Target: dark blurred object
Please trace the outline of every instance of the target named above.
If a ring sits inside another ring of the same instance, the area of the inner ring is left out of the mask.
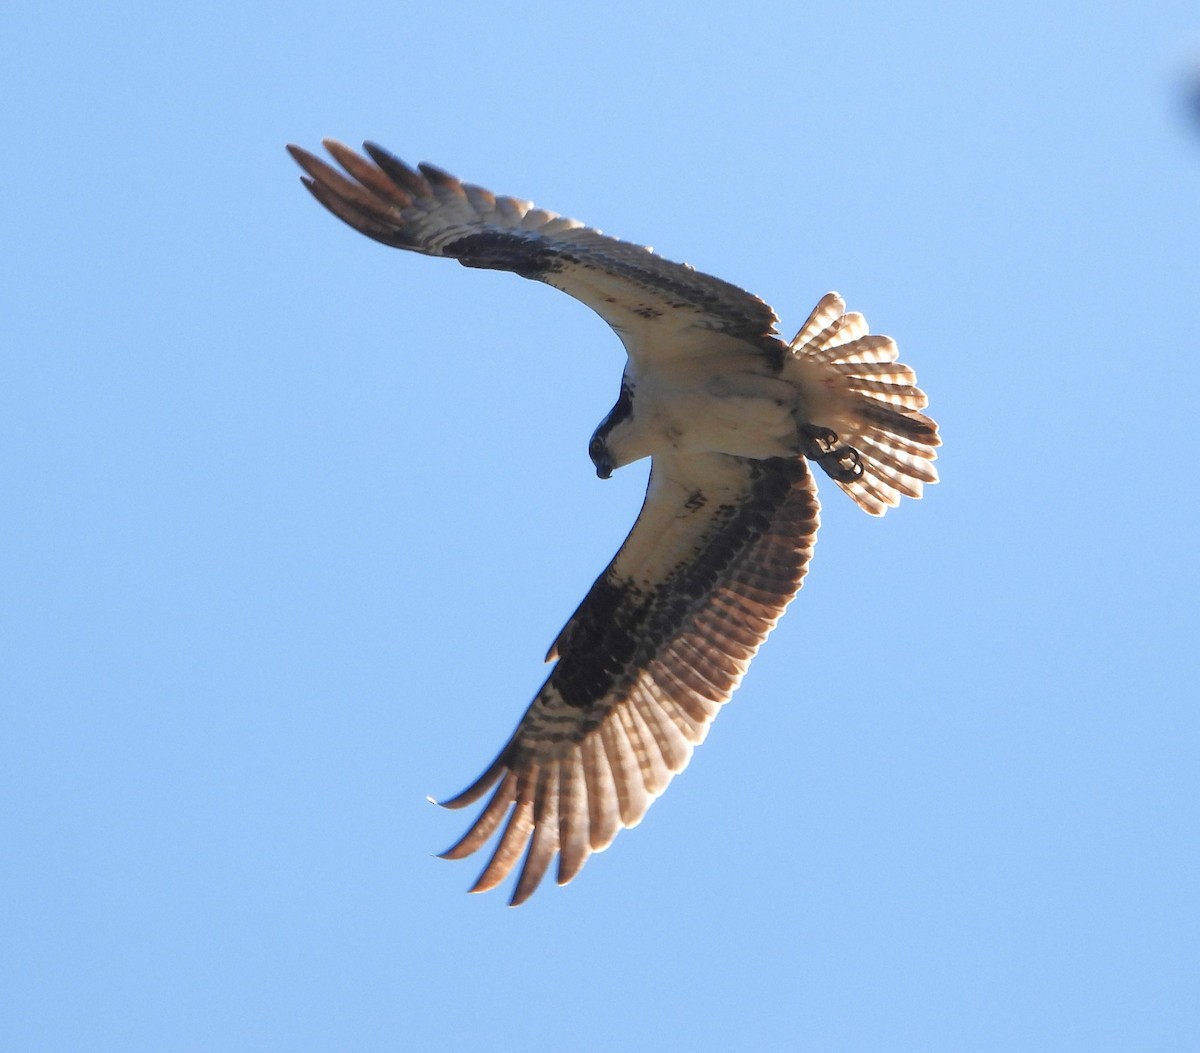
[[[1194,132],[1200,135],[1200,64],[1195,64],[1186,75],[1184,83],[1184,97],[1185,113]]]

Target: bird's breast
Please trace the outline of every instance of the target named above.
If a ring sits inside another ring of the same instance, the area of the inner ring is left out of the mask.
[[[758,362],[746,363],[754,368],[731,368],[726,364],[704,361],[676,365],[670,372],[658,371],[639,377],[633,409],[644,431],[646,446],[655,452],[683,454],[716,452],[758,458],[785,456],[796,452],[796,432],[793,414],[797,404],[797,390],[788,382],[762,372]]]

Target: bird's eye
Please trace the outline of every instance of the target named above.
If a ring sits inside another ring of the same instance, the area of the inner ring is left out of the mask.
[[[601,457],[604,453],[605,448],[602,440],[598,437],[593,437],[589,443],[588,452],[591,459],[595,460]]]

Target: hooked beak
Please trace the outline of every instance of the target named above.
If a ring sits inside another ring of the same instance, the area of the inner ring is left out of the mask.
[[[611,477],[613,469],[610,461],[606,458],[596,461],[596,473],[598,477],[603,480],[607,480]]]

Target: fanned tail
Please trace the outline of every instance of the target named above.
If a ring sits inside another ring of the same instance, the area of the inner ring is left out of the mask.
[[[846,312],[842,297],[832,292],[823,296],[791,344],[792,354],[784,372],[801,387],[807,402],[807,423],[835,432],[839,444],[852,447],[860,457],[861,475],[834,479],[866,512],[876,516],[899,504],[901,496],[920,498],[925,484],[937,483],[938,475],[932,463],[939,440],[937,424],[922,412],[929,399],[916,385],[916,373],[898,361],[898,349],[892,338],[871,333],[862,314]]]

